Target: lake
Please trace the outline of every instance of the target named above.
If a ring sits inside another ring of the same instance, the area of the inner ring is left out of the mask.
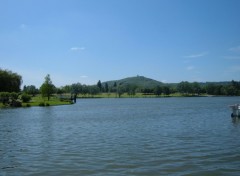
[[[51,107],[37,107],[13,109],[0,109],[0,175],[35,175],[101,175],[105,176],[109,175],[152,175],[202,175],[240,175],[240,120],[234,120],[230,117],[231,111],[227,105],[240,103],[240,97],[201,97],[197,98],[147,98],[93,99],[78,99],[76,104],[72,105]]]

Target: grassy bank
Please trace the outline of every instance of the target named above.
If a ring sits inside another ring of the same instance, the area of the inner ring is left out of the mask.
[[[22,103],[22,107],[41,106],[52,106],[65,105],[69,105],[73,103],[69,101],[62,101],[56,96],[51,97],[49,101],[48,102],[47,98],[43,98],[39,95],[38,95],[34,97],[33,96],[30,102],[26,103]],[[129,95],[126,93],[123,94],[119,97],[122,98],[155,98],[174,97],[197,97],[199,96],[193,95],[184,95],[179,93],[171,94],[167,96],[165,95],[157,96],[153,94],[149,94],[137,93],[134,95]],[[79,94],[77,98],[119,98],[118,94],[114,93],[100,93],[102,94],[92,95],[87,94],[85,95]],[[9,106],[4,106],[1,102],[0,104],[0,108],[8,107]],[[205,95],[200,95],[199,97],[205,97],[209,95],[203,94]],[[70,93],[69,95],[66,96],[70,96]]]
[[[34,97],[33,97],[31,101],[27,103],[22,103],[23,108],[24,107],[31,106],[52,106],[63,105],[67,105],[72,104],[71,102],[67,101],[60,101],[60,99],[56,97],[51,97],[49,101],[48,102],[47,98],[43,98],[40,96],[36,96]]]
[[[26,103],[22,103],[22,107],[26,107],[39,106],[52,106],[65,105],[69,105],[73,103],[69,101],[62,101],[57,97],[51,97],[49,101],[48,102],[47,98],[43,98],[39,95],[38,95],[34,97],[32,97],[31,101]],[[0,104],[0,108],[8,107],[10,106],[3,105],[1,102]]]

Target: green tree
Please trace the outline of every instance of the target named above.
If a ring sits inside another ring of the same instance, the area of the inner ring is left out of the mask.
[[[75,94],[76,95],[80,94],[82,91],[82,85],[79,83],[74,83],[76,84],[72,84],[71,89],[71,93]]]
[[[26,86],[26,84],[23,88],[23,92],[25,92],[27,94],[34,96],[37,94],[38,94],[39,91],[38,90],[34,85]]]
[[[99,89],[101,93],[102,90],[102,84],[100,80],[97,82],[97,86]]]
[[[65,93],[71,93],[71,89],[72,89],[71,85],[67,85],[62,87],[61,88],[64,94]]]
[[[93,98],[95,94],[96,96],[99,92],[100,91],[98,86],[89,86],[89,93]]]
[[[50,99],[50,96],[54,93],[55,89],[55,87],[52,82],[49,73],[45,78],[45,80],[43,84],[41,85],[40,89],[42,96],[43,97],[47,97],[49,102]]]
[[[154,94],[158,96],[160,96],[162,93],[162,87],[158,86],[156,86],[156,88],[154,90]]]
[[[199,83],[195,82],[193,82],[192,85],[192,92],[195,94],[199,95],[201,91],[201,87]]]
[[[216,86],[212,83],[209,84],[208,83],[205,87],[206,91],[206,93],[210,95],[214,95],[215,93]]]
[[[131,85],[126,85],[125,90],[130,97],[133,97],[137,94],[136,93],[137,86],[133,84],[129,84]]]
[[[31,96],[25,93],[21,95],[21,100],[25,103],[29,102],[31,100]]]
[[[13,71],[4,70],[0,69],[0,92],[18,92],[20,91],[20,87],[22,83],[22,77],[16,73],[11,72]]]
[[[109,88],[108,83],[105,83],[105,92],[109,93],[107,92],[109,92]]]
[[[230,85],[226,87],[226,94],[229,96],[233,96],[237,95],[237,89],[232,85]]]
[[[124,89],[123,86],[119,85],[117,88],[117,92],[116,92],[119,98],[120,98],[123,93],[124,93]]]
[[[10,93],[8,92],[0,92],[0,102],[4,104],[2,105],[6,105],[9,101],[10,97]]]
[[[82,85],[82,95],[85,96],[87,96],[85,95],[89,93],[89,89],[87,85],[83,84],[85,85]]]
[[[180,82],[177,86],[177,89],[180,93],[185,94],[187,94],[192,93],[192,89],[190,83],[186,81],[184,81]]]
[[[232,86],[234,90],[233,89],[234,95],[238,95],[239,97],[240,93],[240,82],[239,82],[232,80],[231,82],[231,86]]]
[[[162,93],[167,96],[170,94],[170,88],[167,86],[163,86],[162,89]]]

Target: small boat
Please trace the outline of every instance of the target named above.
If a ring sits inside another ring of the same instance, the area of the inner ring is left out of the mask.
[[[236,104],[228,106],[232,109],[232,111],[231,117],[240,117],[240,104]]]

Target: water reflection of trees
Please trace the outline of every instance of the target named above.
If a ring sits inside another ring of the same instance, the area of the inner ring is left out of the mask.
[[[238,117],[232,117],[232,121],[234,125],[240,125],[240,118]]]

